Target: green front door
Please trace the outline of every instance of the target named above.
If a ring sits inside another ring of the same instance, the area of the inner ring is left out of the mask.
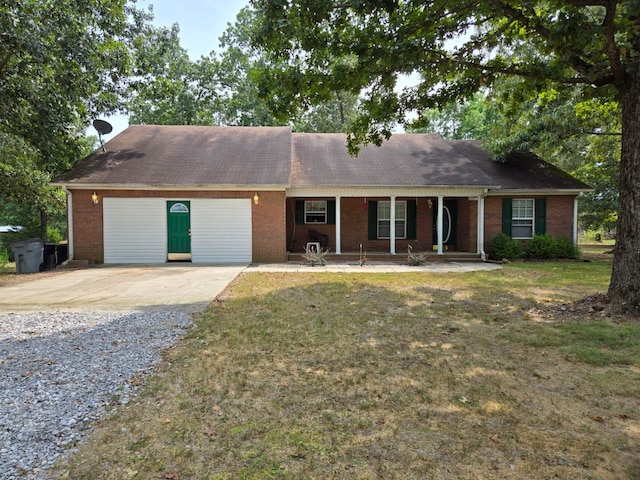
[[[190,213],[190,201],[167,201],[167,208],[168,244],[168,261],[186,261],[191,259],[191,236]]]

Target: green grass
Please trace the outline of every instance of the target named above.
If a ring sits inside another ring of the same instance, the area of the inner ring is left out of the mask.
[[[592,321],[584,323],[572,322],[565,324],[551,325],[539,325],[532,328],[512,332],[506,335],[510,340],[537,347],[556,347],[570,360],[599,366],[614,365],[632,365],[640,367],[640,322],[625,324],[615,324],[608,321]]]
[[[559,313],[558,306],[606,290],[611,265],[604,262],[513,263],[498,271],[461,274],[409,273],[405,274],[255,273],[241,275],[198,320],[195,328],[175,347],[165,353],[165,360],[137,398],[110,418],[100,422],[86,444],[57,472],[66,478],[295,479],[470,479],[599,479],[634,478],[640,456],[640,385],[638,324],[600,316],[590,318]]]

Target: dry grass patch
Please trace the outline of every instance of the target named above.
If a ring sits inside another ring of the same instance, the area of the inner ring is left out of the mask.
[[[617,479],[640,478],[640,347],[632,341],[622,347],[627,353],[623,365],[611,357],[602,365],[586,364],[563,350],[563,344],[535,343],[535,334],[556,325],[580,324],[584,319],[553,318],[553,308],[546,310],[541,323],[531,317],[539,307],[555,306],[606,289],[610,267],[596,263],[513,264],[500,271],[466,274],[296,274],[262,273],[243,274],[197,322],[197,327],[177,346],[166,353],[166,360],[138,399],[99,425],[68,466],[63,464],[57,473],[68,478],[203,479],[326,478],[355,479]],[[627,329],[625,335],[640,334],[639,324],[599,319],[589,321]]]

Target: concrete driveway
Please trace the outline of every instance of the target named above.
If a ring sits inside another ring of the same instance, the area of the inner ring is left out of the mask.
[[[138,266],[104,266],[80,270],[72,270],[44,278],[0,289],[0,314],[58,310],[63,311],[135,311],[172,310],[192,312],[203,311],[210,302],[241,272],[245,269],[247,265],[209,265],[162,264]]]

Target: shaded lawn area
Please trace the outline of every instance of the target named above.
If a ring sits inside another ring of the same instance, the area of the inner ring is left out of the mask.
[[[206,312],[182,342],[165,354],[165,361],[142,389],[140,397],[101,423],[69,464],[61,465],[56,473],[66,478],[286,479],[640,479],[640,323],[632,319],[607,317],[603,312],[573,313],[572,301],[606,290],[611,268],[607,263],[548,262],[510,264],[500,271],[459,274],[331,274],[254,273],[241,275]]]

